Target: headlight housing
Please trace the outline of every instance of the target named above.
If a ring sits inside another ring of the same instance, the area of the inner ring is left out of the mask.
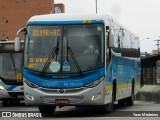
[[[4,91],[5,89],[1,84],[0,86],[0,90]]]
[[[95,81],[93,81],[93,82],[86,85],[84,86],[86,87],[90,87],[91,88],[96,86],[101,83],[104,79],[104,77],[103,77]]]
[[[23,80],[29,87],[34,88],[38,88],[39,86],[25,79]]]

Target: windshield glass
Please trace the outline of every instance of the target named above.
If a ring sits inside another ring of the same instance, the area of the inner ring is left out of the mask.
[[[49,63],[48,66],[45,71],[47,73],[77,73],[79,68],[82,72],[95,69],[102,67],[103,67],[104,63],[104,58],[103,54],[104,50],[104,31],[103,24],[90,24],[88,25],[75,25],[53,26],[29,26],[27,27],[27,31],[25,43],[25,62],[24,66],[29,69],[42,72],[41,71],[43,70],[46,63],[47,62]]]
[[[22,55],[24,54],[20,53],[1,53],[0,56],[0,76],[6,79],[13,80],[22,80],[22,66],[23,68],[22,59],[23,58]]]

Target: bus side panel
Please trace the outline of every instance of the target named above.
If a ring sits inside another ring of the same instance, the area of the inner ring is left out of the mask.
[[[110,26],[110,34],[112,34],[112,38],[110,38],[109,42],[112,40],[113,45],[111,51],[111,64],[109,68],[108,67],[108,72],[107,74],[111,76],[110,79],[115,79],[117,84],[116,87],[116,100],[122,99],[127,97],[131,96],[132,86],[133,86],[132,83],[134,83],[134,94],[137,94],[140,88],[140,73],[141,69],[140,56],[140,51],[138,37],[131,33],[127,30],[123,28],[116,23],[112,22]]]

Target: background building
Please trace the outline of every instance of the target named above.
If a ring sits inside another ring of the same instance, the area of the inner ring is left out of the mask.
[[[29,18],[34,15],[46,14],[50,13],[54,13],[54,0],[0,0],[0,40],[8,38],[10,40],[11,40],[15,39],[17,31],[21,28],[26,26],[26,24]]]
[[[64,4],[56,4],[54,5],[55,9],[55,13],[64,13],[65,11]]]

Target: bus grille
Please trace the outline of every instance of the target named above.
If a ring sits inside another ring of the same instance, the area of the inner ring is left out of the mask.
[[[42,101],[45,103],[55,103],[55,100],[58,99],[68,99],[70,104],[78,103],[82,102],[82,101],[84,97],[80,96],[62,96],[64,97],[60,96],[49,96],[47,97],[46,95],[45,97],[41,97]]]

